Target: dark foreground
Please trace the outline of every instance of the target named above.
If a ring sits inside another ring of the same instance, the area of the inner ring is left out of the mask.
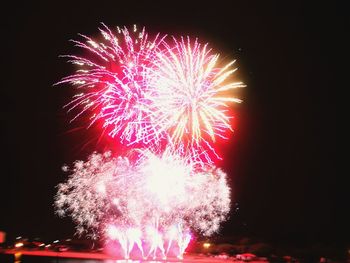
[[[224,259],[209,257],[194,255],[188,255],[182,260],[175,258],[171,258],[164,260],[157,259],[155,260],[128,260],[113,258],[109,256],[102,253],[74,252],[35,251],[21,251],[7,250],[0,253],[0,263],[168,263],[215,263],[234,262],[238,263],[243,261],[233,260],[229,258],[228,259]],[[252,263],[269,262],[267,261],[249,261]]]

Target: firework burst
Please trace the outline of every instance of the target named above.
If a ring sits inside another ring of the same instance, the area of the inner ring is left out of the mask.
[[[76,225],[76,232],[80,235],[85,234],[93,238],[101,238],[119,243],[125,258],[129,258],[131,251],[137,247],[142,257],[165,257],[172,253],[181,258],[191,238],[191,232],[209,236],[218,231],[221,223],[227,218],[230,206],[230,191],[225,173],[213,165],[213,159],[221,159],[214,147],[217,139],[228,139],[228,133],[233,131],[229,108],[232,103],[240,103],[241,100],[232,96],[232,90],[245,86],[242,82],[232,81],[231,76],[236,70],[233,66],[235,60],[223,65],[219,58],[209,47],[189,38],[169,39],[159,34],[151,40],[144,29],[139,32],[135,26],[131,32],[125,27],[113,31],[103,24],[100,30],[102,37],[99,41],[81,34],[82,41],[71,41],[85,52],[86,56],[67,55],[69,62],[80,66],[75,73],[62,79],[58,84],[70,83],[79,91],[65,107],[76,113],[72,121],[83,115],[90,116],[89,127],[100,120],[110,136],[128,147],[126,152],[116,157],[109,152],[102,154],[94,153],[85,161],[76,161],[71,169],[67,165],[62,169],[69,173],[68,180],[58,185],[58,191],[55,197],[56,213],[61,216],[71,216]]]
[[[240,103],[241,100],[228,95],[231,90],[246,86],[241,82],[233,82],[228,81],[229,77],[236,71],[236,68],[231,68],[235,61],[229,63],[222,67],[219,66],[219,54],[213,54],[207,44],[202,45],[196,40],[191,42],[190,38],[178,40],[174,38],[171,45],[163,40],[162,45],[163,51],[157,53],[157,60],[153,63],[154,69],[154,78],[152,79],[149,99],[153,108],[152,113],[152,122],[157,126],[167,131],[171,144],[182,151],[189,152],[190,155],[197,156],[199,152],[206,153],[205,148],[215,153],[212,143],[216,142],[216,137],[227,139],[224,133],[228,130],[233,131],[229,120],[233,117],[228,114],[229,103]],[[211,161],[210,157],[206,156],[207,161]],[[219,158],[218,154],[214,154]]]
[[[195,170],[180,157],[165,153],[161,156],[157,156],[148,151],[138,151],[134,154],[142,155],[137,163],[132,163],[128,157],[112,157],[110,153],[101,154],[93,153],[86,162],[76,161],[72,169],[64,168],[71,173],[67,181],[58,185],[58,192],[55,198],[57,213],[61,216],[70,215],[77,225],[77,234],[87,234],[96,239],[100,233],[107,233],[109,238],[118,240],[123,247],[125,238],[133,239],[134,244],[138,244],[139,249],[144,253],[144,247],[140,242],[141,238],[151,247],[148,254],[156,253],[157,248],[165,257],[170,248],[173,241],[183,252],[185,247],[179,245],[191,230],[204,235],[210,235],[218,231],[220,223],[225,219],[229,211],[230,203],[230,190],[227,185],[226,176],[222,171],[211,166],[201,170]],[[160,247],[160,243],[167,244],[168,248]],[[126,249],[125,256],[129,255],[131,249]]]
[[[103,120],[103,127],[108,130],[109,135],[118,139],[121,143],[129,145],[136,144],[162,151],[162,146],[173,147],[174,151],[185,156],[192,156],[192,160],[212,163],[212,157],[210,153],[214,153],[214,159],[221,157],[216,153],[213,145],[217,137],[227,139],[226,130],[233,131],[229,120],[233,117],[228,113],[229,103],[238,103],[242,101],[229,95],[231,90],[245,86],[242,82],[230,82],[229,77],[237,70],[231,67],[235,61],[229,63],[222,67],[219,66],[219,55],[212,53],[207,44],[201,45],[197,40],[192,41],[188,38],[179,40],[173,39],[170,45],[165,38],[158,35],[150,42],[145,29],[138,33],[135,27],[131,35],[127,28],[118,29],[116,36],[106,25],[100,31],[103,37],[103,41],[96,41],[89,37],[81,35],[86,42],[73,41],[78,47],[82,48],[90,53],[91,59],[79,56],[68,55],[69,62],[79,65],[80,69],[74,74],[63,79],[57,84],[70,83],[80,91],[66,107],[71,111],[78,111],[73,120],[86,113],[90,113],[91,119],[90,125],[99,120]]]
[[[94,40],[88,36],[80,35],[85,41],[81,41],[71,40],[76,46],[86,51],[89,55],[85,57],[72,55],[65,55],[70,63],[78,65],[79,69],[74,74],[64,78],[56,84],[71,83],[79,92],[73,97],[72,101],[65,106],[68,110],[77,112],[72,121],[85,113],[90,115],[90,125],[94,124],[97,120],[102,120],[104,128],[108,130],[108,134],[112,137],[118,136],[121,142],[127,144],[132,144],[136,142],[150,143],[158,133],[153,131],[158,128],[149,121],[149,102],[144,95],[148,90],[149,65],[156,57],[157,47],[164,37],[162,38],[157,35],[153,40],[149,40],[148,35],[144,29],[139,33],[135,25],[132,33],[125,27],[121,30],[118,26],[116,35],[108,27],[103,24],[103,27],[99,29],[103,38],[101,41]],[[149,136],[149,134],[154,134],[154,136]]]

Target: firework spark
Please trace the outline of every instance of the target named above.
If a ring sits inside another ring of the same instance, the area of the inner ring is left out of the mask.
[[[228,81],[229,77],[236,71],[236,68],[231,68],[235,61],[229,63],[222,67],[219,66],[219,54],[212,54],[207,44],[202,45],[196,40],[191,42],[190,38],[178,40],[174,38],[171,45],[164,41],[161,44],[162,52],[157,53],[157,60],[153,63],[154,67],[154,77],[151,83],[151,94],[149,94],[149,99],[153,108],[152,113],[152,122],[157,126],[167,131],[172,145],[176,145],[176,148],[196,156],[199,152],[206,153],[205,148],[213,152],[219,158],[215,152],[212,143],[216,142],[216,137],[227,139],[225,135],[226,130],[233,131],[229,120],[233,117],[228,114],[229,102],[239,103],[242,101],[229,95],[229,91],[246,86],[241,82],[233,82]],[[210,157],[206,156],[207,161],[211,161]]]
[[[228,139],[228,133],[232,132],[230,107],[232,103],[240,103],[241,100],[232,96],[232,90],[245,86],[241,81],[232,81],[232,75],[236,70],[233,66],[234,60],[225,65],[209,47],[187,37],[167,39],[159,34],[150,39],[144,28],[139,32],[135,26],[131,32],[125,27],[113,31],[103,24],[99,30],[103,39],[97,40],[81,34],[82,41],[71,41],[84,51],[85,55],[67,55],[69,62],[80,66],[75,73],[62,79],[58,84],[70,83],[79,91],[65,107],[76,113],[72,121],[83,115],[90,116],[89,126],[99,121],[103,122],[103,129],[108,131],[108,135],[130,148],[123,156],[115,157],[109,152],[102,154],[94,153],[85,161],[76,161],[71,169],[64,165],[63,170],[69,173],[68,181],[59,185],[55,199],[56,213],[61,216],[71,216],[76,225],[77,235],[85,234],[95,239],[100,237],[113,242],[118,242],[126,259],[137,248],[142,257],[165,258],[171,253],[181,258],[194,232],[208,237],[218,231],[221,223],[227,218],[230,206],[230,189],[224,172],[214,166],[214,159],[221,159],[215,148],[218,139]]]
[[[144,29],[137,34],[136,27],[132,35],[126,28],[118,29],[118,33],[114,34],[106,25],[100,31],[103,37],[103,41],[96,41],[89,37],[82,35],[86,42],[73,41],[77,46],[86,50],[90,53],[91,58],[68,55],[69,61],[82,67],[74,74],[63,79],[57,84],[70,83],[80,91],[67,106],[69,111],[78,110],[73,120],[88,112],[92,115],[90,125],[101,119],[104,123],[103,127],[109,131],[109,135],[128,145],[139,144],[144,145],[149,148],[153,147],[157,151],[165,145],[170,146],[179,154],[190,156],[196,161],[212,162],[213,156],[209,153],[214,153],[214,159],[221,157],[215,152],[214,145],[217,137],[227,139],[226,132],[232,130],[230,122],[231,116],[228,112],[229,103],[242,101],[231,96],[230,91],[245,85],[241,82],[235,82],[229,81],[229,77],[236,71],[232,67],[234,60],[223,67],[219,67],[219,55],[212,53],[207,44],[202,45],[196,40],[191,42],[190,38],[178,40],[174,39],[169,43],[158,34],[153,40],[149,40],[148,35]]]
[[[156,156],[148,151],[136,151],[140,158],[137,163],[131,162],[129,158],[123,157],[113,158],[110,153],[101,154],[93,153],[86,162],[80,161],[75,162],[67,182],[58,185],[58,192],[54,201],[59,215],[70,215],[77,225],[77,234],[86,233],[96,239],[100,232],[105,233],[108,238],[118,240],[127,259],[135,244],[143,255],[155,257],[157,252],[161,253],[162,257],[166,257],[176,244],[179,258],[181,257],[190,239],[190,232],[193,231],[208,236],[218,231],[220,223],[224,221],[229,211],[230,203],[230,190],[227,185],[225,173],[210,165],[206,169],[196,170],[179,156],[173,156],[166,152],[161,156]],[[146,254],[142,240],[148,245],[149,250]]]
[[[121,143],[132,144],[140,141],[147,145],[159,133],[153,132],[157,127],[150,123],[148,108],[149,102],[144,95],[148,88],[149,63],[156,58],[157,46],[161,43],[164,37],[156,36],[153,40],[149,40],[148,35],[144,28],[140,33],[135,26],[132,34],[125,26],[123,29],[117,28],[117,34],[115,34],[106,26],[102,23],[103,27],[99,29],[103,37],[101,41],[94,40],[88,36],[80,35],[85,41],[72,41],[76,46],[85,50],[89,55],[85,57],[72,55],[68,55],[62,56],[68,58],[70,63],[80,66],[75,74],[66,77],[56,84],[70,83],[77,88],[80,92],[73,97],[72,101],[65,106],[71,111],[77,110],[77,113],[72,121],[84,114],[90,114],[90,126],[99,120],[103,120],[103,127],[109,131],[108,134],[112,137],[119,136]],[[151,137],[147,135],[155,134]]]

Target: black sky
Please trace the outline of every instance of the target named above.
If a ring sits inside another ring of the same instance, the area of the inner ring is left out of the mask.
[[[233,189],[233,198],[240,208],[224,226],[221,235],[232,236],[239,234],[250,235],[270,240],[290,242],[348,242],[349,230],[345,216],[347,208],[345,196],[339,189],[335,162],[336,122],[336,94],[340,87],[335,85],[334,42],[336,32],[345,26],[334,8],[320,3],[308,6],[292,1],[278,5],[261,1],[213,1],[209,3],[188,1],[123,1],[96,1],[48,2],[42,3],[13,3],[11,8],[4,9],[1,36],[2,41],[1,126],[1,196],[0,228],[11,233],[55,237],[68,235],[73,232],[71,221],[56,218],[52,207],[55,185],[64,181],[65,176],[61,171],[62,164],[85,158],[96,146],[92,143],[82,150],[82,145],[92,137],[92,131],[83,129],[67,134],[69,130],[83,126],[82,121],[69,124],[69,116],[61,107],[69,101],[73,91],[67,87],[51,87],[62,77],[73,72],[73,67],[57,56],[75,51],[68,39],[77,38],[77,33],[97,36],[99,23],[103,22],[111,27],[117,25],[144,25],[149,31],[193,36],[209,42],[221,53],[230,58],[237,58],[240,78],[248,85],[241,94],[244,103],[234,108],[236,113],[236,130],[225,155],[223,167],[229,174]],[[340,22],[334,24],[336,17]]]

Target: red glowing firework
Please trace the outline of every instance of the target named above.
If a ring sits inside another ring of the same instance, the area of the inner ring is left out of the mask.
[[[74,74],[63,79],[60,83],[71,83],[81,91],[67,106],[70,112],[77,109],[78,113],[73,120],[88,111],[91,115],[91,124],[100,119],[104,121],[104,127],[108,129],[110,136],[118,138],[120,142],[130,145],[137,143],[160,149],[160,145],[171,145],[175,152],[191,156],[193,160],[211,162],[210,152],[215,154],[219,158],[214,149],[213,144],[217,137],[226,139],[225,132],[232,129],[230,122],[231,117],[228,113],[228,103],[242,101],[231,96],[226,92],[245,85],[241,82],[231,82],[227,80],[236,69],[231,68],[233,61],[222,67],[218,64],[219,54],[212,54],[211,50],[195,41],[173,39],[172,45],[167,43],[164,37],[160,38],[158,34],[152,41],[148,41],[148,36],[144,29],[138,33],[134,27],[133,38],[126,28],[119,30],[116,36],[107,26],[100,30],[105,41],[97,42],[86,36],[82,36],[87,42],[72,41],[78,46],[90,52],[92,59],[75,56],[67,56],[71,63],[77,64],[83,67]]]

